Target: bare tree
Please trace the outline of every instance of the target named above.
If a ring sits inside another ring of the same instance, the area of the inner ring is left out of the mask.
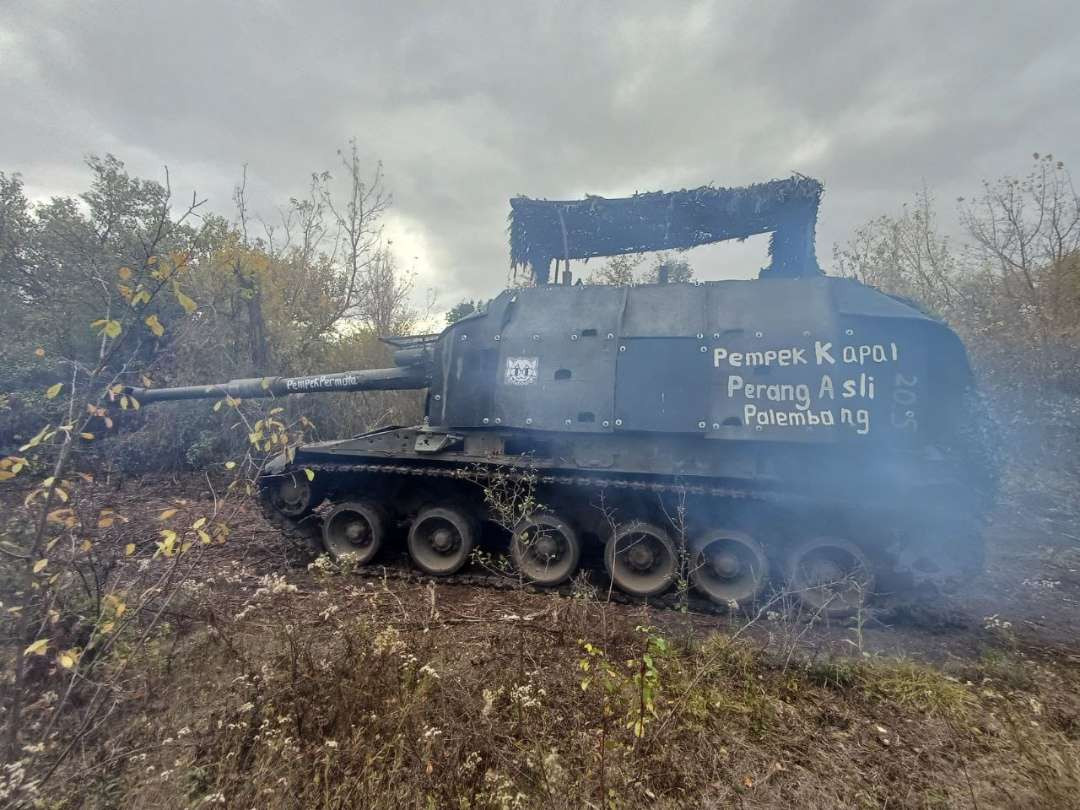
[[[1031,343],[1037,345],[1044,371],[1054,363],[1055,345],[1062,338],[1076,331],[1078,258],[1080,254],[1080,198],[1063,163],[1050,156],[1035,153],[1035,168],[1023,178],[1007,177],[984,184],[982,193],[974,200],[962,201],[961,216],[972,239],[971,257],[980,269],[991,276],[1013,307],[1016,328],[1024,330]]]

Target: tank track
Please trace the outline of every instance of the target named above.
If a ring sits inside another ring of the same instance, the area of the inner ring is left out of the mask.
[[[646,493],[677,493],[751,501],[786,503],[807,502],[809,498],[789,493],[774,493],[726,487],[636,480],[615,477],[572,476],[536,473],[533,478],[537,485],[559,485],[596,490],[613,489]],[[556,587],[541,587],[521,582],[509,573],[467,571],[446,576],[432,577],[412,568],[404,555],[401,560],[392,560],[358,568],[354,575],[370,580],[391,579],[397,581],[426,582],[503,590],[522,589],[528,592],[573,597],[580,594],[580,588],[572,581]],[[322,553],[322,519],[316,512],[297,519],[283,514],[273,506],[266,485],[260,487],[260,506],[267,522],[278,529],[286,541],[286,557],[290,566],[302,568]],[[592,582],[592,588],[606,600],[627,605],[647,605],[656,608],[714,615],[729,615],[732,609],[697,594],[685,582],[662,595],[645,598],[628,595],[606,582],[606,573],[594,572],[583,566],[581,572],[600,573],[599,581]],[[395,464],[305,464],[301,468],[319,475],[351,474],[406,475],[427,478],[446,478],[475,483],[492,476],[491,471],[483,466],[471,469],[426,467]],[[265,481],[299,471],[294,469],[266,477]]]

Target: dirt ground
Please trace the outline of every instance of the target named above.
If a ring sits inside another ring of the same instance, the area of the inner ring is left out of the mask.
[[[1080,550],[1080,523],[1070,502],[1052,493],[1012,489],[989,521],[987,571],[953,593],[923,604],[884,606],[854,620],[810,624],[773,611],[712,615],[608,602],[585,582],[570,596],[438,583],[413,575],[358,575],[290,564],[281,537],[250,504],[239,507],[228,543],[206,547],[192,582],[168,609],[168,629],[124,710],[111,719],[108,735],[72,763],[65,785],[94,774],[58,806],[401,807],[1080,807]],[[150,545],[160,512],[177,508],[177,523],[193,521],[213,504],[204,480],[141,480],[97,495],[144,519]],[[279,739],[265,729],[273,717],[297,731]],[[256,727],[252,712],[265,717],[255,737],[231,730]],[[655,693],[645,712],[645,672]]]

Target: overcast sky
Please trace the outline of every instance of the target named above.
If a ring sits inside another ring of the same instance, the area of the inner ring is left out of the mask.
[[[491,297],[507,281],[506,217],[512,195],[564,198],[717,184],[735,185],[802,172],[826,184],[817,249],[824,266],[831,263],[832,246],[869,217],[896,209],[927,181],[950,220],[956,195],[977,192],[981,178],[1026,171],[1033,151],[1052,152],[1076,169],[1080,158],[1080,3],[978,2],[515,3],[297,2],[0,0],[0,171],[21,173],[34,196],[81,192],[89,183],[84,154],[112,152],[140,176],[159,177],[165,163],[180,190],[196,187],[214,209],[228,214],[233,185],[246,162],[253,207],[270,217],[276,203],[303,192],[311,171],[335,167],[335,150],[355,135],[366,161],[382,160],[395,205],[386,226],[400,259],[420,273],[420,288],[434,287],[442,309],[465,297]],[[731,250],[710,249],[688,256],[702,277],[752,276],[765,261],[762,241]]]

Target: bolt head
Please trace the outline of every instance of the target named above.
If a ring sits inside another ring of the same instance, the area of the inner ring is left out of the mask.
[[[482,423],[484,424],[488,424],[489,422],[489,418],[485,417],[482,419]]]
[[[533,418],[529,417],[525,419],[525,421],[526,425],[530,425],[533,424]]]
[[[703,333],[698,333],[696,336],[698,340],[702,340],[704,336]]]
[[[713,335],[713,338],[718,340],[720,338],[720,334],[719,332],[715,332]]]
[[[614,334],[610,332],[606,334],[606,339],[610,340],[614,338]]]
[[[606,428],[610,426],[610,422],[607,420],[605,420],[602,422],[602,426]]]
[[[616,419],[615,421],[615,425],[617,426],[621,426],[623,423],[624,422],[620,419]]]
[[[539,342],[541,338],[539,334],[533,334],[532,337],[533,341]]]
[[[460,336],[460,340],[463,342],[467,341],[467,337],[468,338],[467,334],[463,334]]]
[[[494,420],[495,424],[501,424],[501,418],[497,417]]]
[[[721,426],[720,423],[714,423],[712,424],[712,428],[715,432],[715,430],[719,430]]]
[[[763,336],[763,332],[761,331],[756,331],[755,333],[755,337],[760,338],[764,337]]]
[[[624,352],[626,351],[626,347],[625,345],[621,345],[619,348],[619,352]]]
[[[706,427],[706,422],[704,421],[699,421],[698,424],[698,428],[701,429],[705,429]]]
[[[572,420],[569,418],[568,418],[564,420],[564,424],[568,426],[572,424]]]
[[[497,342],[501,340],[501,335],[497,334],[494,337],[494,341],[496,341]]]
[[[435,393],[434,398],[436,401],[440,401],[442,397],[441,398],[441,394],[436,394]]]
[[[708,351],[708,347],[704,345],[703,344],[700,348],[700,352],[702,353],[706,353]]]
[[[852,336],[855,334],[853,329],[849,328],[845,330],[845,334],[848,336]]]
[[[579,339],[579,335],[575,333],[570,336],[571,341],[576,341]]]

